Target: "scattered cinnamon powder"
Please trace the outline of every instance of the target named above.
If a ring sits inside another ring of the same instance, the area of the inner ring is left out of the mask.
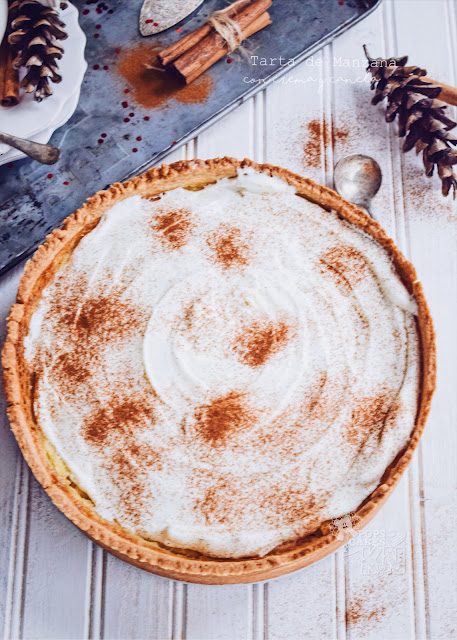
[[[319,523],[318,516],[318,509],[315,497],[310,494],[306,487],[302,487],[295,489],[289,487],[285,490],[278,486],[276,491],[272,491],[264,499],[263,504],[272,514],[267,518],[274,524],[280,523],[286,526],[298,523],[302,520],[312,518],[314,514],[316,521],[316,529]],[[319,509],[323,508],[324,500],[319,500]],[[290,484],[290,479],[283,484]]]
[[[327,415],[328,409],[326,405],[324,393],[325,388],[328,381],[328,377],[327,372],[323,372],[318,377],[317,382],[313,385],[310,384],[309,389],[309,398],[304,399],[309,402],[309,406],[307,413],[311,416],[321,419]]]
[[[107,286],[102,293],[94,293],[87,298],[88,284],[83,277],[71,291],[63,291],[61,296],[55,296],[50,311],[50,322],[54,316],[61,319],[57,328],[69,349],[50,362],[52,378],[57,390],[65,396],[69,394],[78,395],[90,413],[83,421],[81,432],[87,443],[96,450],[103,453],[103,463],[117,493],[120,513],[127,517],[132,526],[139,522],[147,495],[147,468],[157,463],[158,454],[139,444],[138,435],[155,422],[155,400],[151,394],[147,382],[132,380],[127,373],[120,381],[109,380],[109,373],[100,368],[104,353],[100,348],[122,339],[135,338],[147,322],[148,314],[144,314],[137,300],[134,305],[125,300],[125,289],[114,286]],[[91,409],[96,397],[103,398],[103,405],[98,408]]]
[[[304,157],[304,162],[305,166],[318,167],[322,164],[321,151],[322,147],[329,138],[329,126],[316,119],[307,124],[307,136],[306,141],[303,147]],[[349,129],[346,127],[334,127],[332,129],[333,143],[336,140],[345,141],[349,134]]]
[[[78,342],[92,341],[109,336],[110,342],[126,336],[137,330],[141,323],[141,308],[136,304],[131,304],[125,300],[123,288],[108,288],[100,293],[94,293],[87,298],[87,284],[82,281],[70,291],[63,291],[61,297],[56,296],[46,319],[51,321],[53,317],[61,318],[59,330]]]
[[[220,264],[225,268],[229,268],[235,266],[242,267],[248,265],[249,249],[247,243],[243,240],[239,229],[223,225],[207,239],[207,243],[214,252],[216,262]]]
[[[340,291],[344,295],[349,295],[354,287],[363,279],[367,269],[367,264],[362,254],[352,247],[347,245],[340,245],[329,250],[320,256],[318,265],[320,273],[324,275],[328,274],[334,281]]]
[[[310,380],[307,388],[297,405],[287,406],[284,411],[277,415],[273,422],[268,423],[268,428],[259,430],[257,437],[256,446],[259,453],[271,451],[273,447],[279,458],[291,458],[300,455],[304,450],[312,448],[319,440],[335,419],[335,415],[339,412],[338,384],[327,379],[327,374],[323,373],[317,376],[314,382]]]
[[[59,379],[63,381],[68,388],[76,392],[77,385],[86,381],[90,376],[90,371],[84,364],[84,357],[79,348],[77,346],[76,349],[60,356],[56,360],[54,366]]]
[[[100,332],[109,333],[111,341],[117,337],[122,337],[138,327],[138,311],[134,305],[127,304],[119,299],[113,291],[108,294],[88,299],[83,302],[78,313],[74,318],[73,329],[77,336],[82,337],[88,334],[94,335]]]
[[[134,400],[129,399],[116,403],[114,399],[111,406],[103,407],[94,414],[91,419],[87,420],[84,426],[84,437],[91,443],[99,446],[103,446],[111,434],[132,435],[144,426],[146,416],[149,422],[153,421],[154,417],[152,413],[146,413],[147,404],[144,398],[138,398]]]
[[[258,367],[264,364],[271,356],[279,351],[289,340],[291,331],[289,325],[283,321],[272,322],[263,323],[256,321],[247,327],[237,339],[234,345],[234,349],[238,354],[242,362],[252,367]]]
[[[126,479],[128,483],[120,485],[120,491],[118,507],[124,518],[128,518],[131,525],[137,527],[141,521],[141,517],[148,505],[148,501],[146,497],[147,483],[138,479],[132,483],[131,476],[136,472],[136,468],[127,468],[128,472]],[[117,467],[117,480],[121,480],[126,468],[122,462],[118,460]]]
[[[388,583],[384,580],[380,580],[377,584],[365,589],[364,593],[360,593],[350,600],[346,613],[346,622],[353,625],[367,623],[375,623],[380,622],[387,612],[388,607],[387,602],[379,602],[380,595],[390,591]]]
[[[300,527],[304,518],[310,518],[310,525],[305,534],[312,533],[319,525],[319,510],[325,505],[325,499],[316,500],[305,487],[289,488],[285,489],[279,486],[272,490],[264,486],[261,480],[254,486],[246,484],[231,474],[224,473],[219,476],[203,478],[204,483],[209,485],[202,498],[196,502],[195,509],[203,515],[207,524],[216,526],[223,524],[230,527],[236,527],[238,521],[261,500],[265,519],[273,527],[282,527],[296,524],[300,534],[304,533]],[[283,485],[290,485],[290,479],[284,481]]]
[[[321,147],[324,129],[322,123],[318,120],[313,120],[307,124],[308,136],[303,148],[304,156],[304,161],[307,166],[318,167],[321,163]]]
[[[122,291],[113,287],[99,294],[95,293],[86,299],[88,285],[82,278],[77,286],[54,297],[48,312],[45,316],[45,322],[53,323],[56,317],[60,319],[56,329],[68,346],[67,350],[45,364],[52,370],[56,386],[66,393],[81,394],[81,384],[91,379],[92,364],[98,360],[99,352],[96,345],[113,343],[121,339],[136,335],[147,322],[147,317],[142,317],[141,306],[131,304],[124,299]],[[60,289],[56,284],[57,293]]]
[[[130,95],[137,104],[147,108],[156,108],[173,99],[183,103],[201,103],[207,99],[212,89],[212,78],[208,75],[204,74],[189,85],[183,85],[181,81],[168,72],[160,70],[160,64],[157,59],[157,55],[161,48],[160,46],[141,43],[133,47],[125,49],[120,53],[117,69],[118,73],[128,85],[130,89]],[[148,68],[144,65],[149,65],[157,68]]]
[[[161,468],[161,457],[159,453],[151,450],[145,446],[141,446],[133,444],[127,444],[125,448],[116,451],[106,462],[110,470],[110,477],[119,491],[118,507],[123,516],[127,518],[131,524],[136,527],[140,524],[141,517],[147,507],[150,488],[148,481],[148,469],[153,466],[157,468]]]
[[[346,614],[348,622],[355,625],[366,622],[380,622],[386,611],[386,607],[382,605],[377,606],[373,608],[368,608],[364,598],[360,597],[351,601],[349,609]]]
[[[199,500],[195,506],[202,514],[207,524],[212,525],[219,525],[225,523],[234,516],[237,508],[240,508],[241,501],[237,499],[233,500],[233,496],[236,495],[234,486],[228,481],[228,477],[218,481],[212,480],[212,485],[205,493],[203,499]]]
[[[332,132],[333,142],[337,141],[344,142],[348,137],[349,133],[349,129],[345,126],[341,127],[334,127],[332,128]]]
[[[242,430],[246,429],[253,425],[255,421],[255,415],[253,409],[246,404],[244,395],[233,391],[226,395],[216,398],[208,404],[199,407],[195,410],[194,414],[196,422],[196,428],[199,435],[211,444],[218,444],[225,441],[229,437],[231,433],[235,434]]]
[[[352,445],[362,447],[367,439],[374,430],[379,433],[379,437],[381,437],[384,429],[379,426],[384,425],[392,407],[392,395],[386,391],[384,391],[375,396],[358,399],[354,399],[354,407],[350,424],[347,425],[345,432],[345,439]]]
[[[163,245],[176,250],[186,244],[188,237],[193,225],[190,219],[190,211],[182,209],[177,211],[171,211],[158,216],[153,220],[153,229],[155,233],[159,235]]]

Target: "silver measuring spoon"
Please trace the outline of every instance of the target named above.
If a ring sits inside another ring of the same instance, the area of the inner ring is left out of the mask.
[[[22,152],[34,160],[47,165],[53,164],[57,162],[60,156],[60,150],[52,145],[43,144],[24,139],[5,133],[0,132],[0,142],[4,143]]]
[[[344,157],[337,163],[334,169],[334,185],[337,192],[344,198],[366,210],[369,215],[373,217],[370,211],[370,207],[371,201],[379,190],[382,180],[382,173],[379,165],[374,159],[365,155],[357,154]]]

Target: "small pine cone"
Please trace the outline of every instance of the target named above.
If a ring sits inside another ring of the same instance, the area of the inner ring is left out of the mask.
[[[13,64],[17,68],[25,67],[26,73],[20,85],[29,93],[34,92],[34,98],[39,102],[53,93],[49,82],[59,83],[62,79],[58,71],[58,62],[62,57],[64,50],[56,41],[66,39],[65,25],[60,19],[56,11],[36,0],[14,0],[11,4],[9,10],[10,23],[8,40],[16,54]]]
[[[456,123],[446,115],[446,105],[438,99],[442,87],[421,79],[426,75],[426,70],[413,66],[406,66],[408,57],[388,59],[371,59],[365,46],[364,48],[368,61],[368,71],[372,74],[371,87],[376,91],[371,104],[377,104],[383,100],[387,99],[386,122],[392,122],[397,118],[400,137],[405,137],[403,148],[404,153],[414,148],[418,154],[422,152],[425,172],[428,177],[432,177],[436,165],[442,184],[442,192],[446,197],[452,188],[454,199],[457,193],[457,176],[452,167],[457,164],[457,136]]]

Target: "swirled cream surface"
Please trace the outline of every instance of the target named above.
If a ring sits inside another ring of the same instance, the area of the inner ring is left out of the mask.
[[[178,188],[151,201],[135,195],[111,207],[94,230],[85,236],[46,289],[31,319],[25,354],[34,376],[34,410],[38,424],[70,470],[73,482],[90,497],[98,514],[145,537],[176,548],[186,548],[222,558],[262,555],[277,546],[315,531],[321,523],[355,510],[379,483],[386,468],[409,441],[417,408],[420,353],[415,318],[416,306],[394,270],[389,256],[371,237],[294,193],[294,189],[278,178],[243,169],[235,179],[224,179],[197,192]]]

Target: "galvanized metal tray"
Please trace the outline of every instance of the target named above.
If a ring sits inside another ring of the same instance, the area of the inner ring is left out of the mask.
[[[80,22],[88,37],[86,56],[89,66],[82,88],[79,104],[74,116],[52,136],[51,142],[62,149],[62,157],[58,164],[50,168],[25,159],[0,168],[0,275],[34,251],[47,234],[83,203],[86,198],[115,181],[121,181],[157,163],[176,143],[183,142],[289,69],[288,61],[299,62],[372,11],[381,0],[274,0],[270,13],[274,23],[249,39],[249,49],[258,59],[234,57],[230,65],[224,58],[206,72],[212,88],[203,102],[187,103],[171,99],[155,108],[146,108],[134,102],[127,83],[121,79],[117,70],[119,57],[142,39],[137,29],[141,0],[102,2],[87,0],[75,3],[80,10]],[[210,13],[225,6],[225,0],[207,0],[179,25],[147,40],[163,47],[202,24]],[[267,58],[268,64],[260,65],[260,58]]]

